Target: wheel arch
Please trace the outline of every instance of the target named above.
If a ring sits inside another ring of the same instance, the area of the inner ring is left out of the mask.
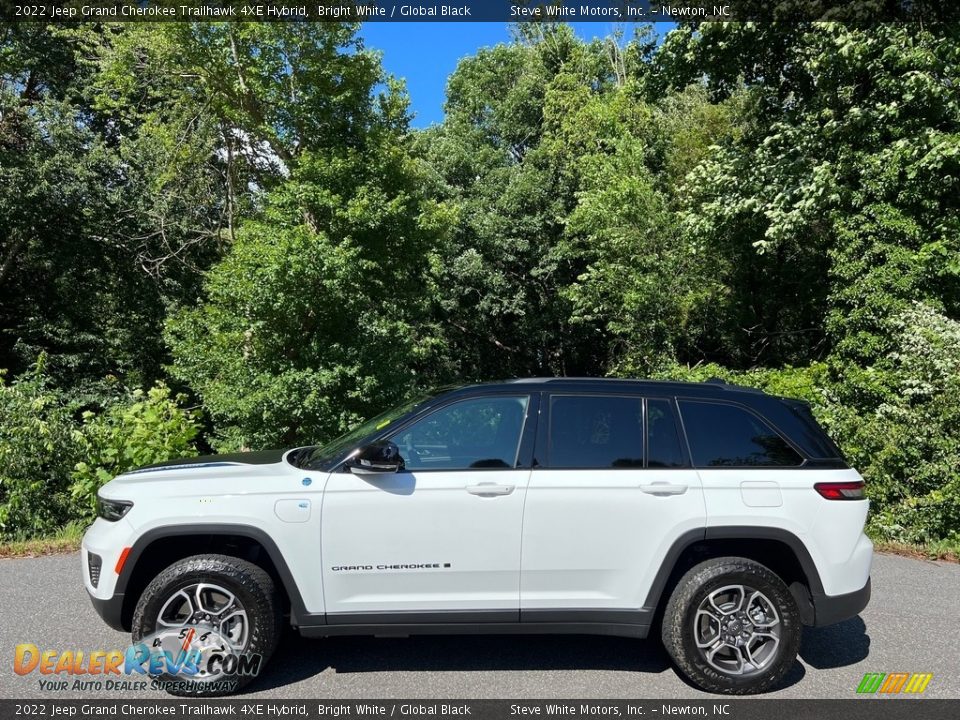
[[[690,531],[682,535],[671,545],[648,593],[644,606],[655,613],[655,622],[659,620],[668,599],[682,576],[696,564],[715,557],[738,556],[753,560],[766,566],[784,581],[797,603],[802,622],[808,625],[815,624],[814,598],[823,595],[823,587],[817,567],[802,540],[790,531],[774,527],[740,526],[717,526]]]
[[[245,559],[261,567],[271,576],[283,596],[285,609],[289,611],[291,624],[295,624],[307,613],[297,585],[277,545],[270,535],[258,527],[240,524],[217,524],[199,523],[167,526],[149,530],[139,537],[132,547],[117,581],[115,595],[122,595],[123,599],[120,615],[120,622],[124,630],[130,630],[134,610],[144,589],[162,569],[181,559],[194,555],[216,553]]]

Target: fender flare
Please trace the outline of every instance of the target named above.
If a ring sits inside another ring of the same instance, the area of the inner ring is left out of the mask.
[[[679,536],[672,544],[664,557],[659,570],[655,577],[644,603],[644,608],[654,610],[658,608],[668,581],[684,551],[697,542],[713,540],[747,540],[758,539],[779,541],[788,546],[794,554],[807,579],[809,591],[814,598],[825,595],[819,572],[807,548],[801,539],[791,532],[778,527],[746,526],[731,525],[706,527],[688,531]]]
[[[259,527],[242,524],[212,523],[190,523],[164,526],[151,529],[139,536],[132,547],[116,583],[114,596],[123,596],[139,560],[146,548],[158,540],[189,535],[226,535],[243,537],[257,542],[266,552],[274,566],[290,602],[290,623],[295,625],[308,614],[296,582],[280,550],[271,536]]]

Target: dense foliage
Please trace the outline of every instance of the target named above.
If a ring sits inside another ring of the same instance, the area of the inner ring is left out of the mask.
[[[69,493],[70,469],[79,459],[70,408],[66,407],[43,373],[42,364],[36,366],[12,383],[0,385],[0,410],[3,421],[0,425],[0,539],[16,539],[52,531],[70,519],[72,505]]]
[[[71,521],[94,518],[96,490],[113,476],[148,464],[195,453],[192,443],[199,430],[198,411],[183,408],[184,396],[172,397],[168,387],[160,383],[145,393],[140,390],[128,392],[116,387],[114,395],[103,395],[100,406],[83,410],[67,393],[56,390],[45,368],[46,357],[42,355],[37,364],[8,385],[0,379],[0,464],[0,539],[15,540],[51,533]]]
[[[83,412],[81,425],[75,436],[78,457],[83,458],[74,465],[70,493],[81,516],[92,520],[94,516],[96,492],[101,485],[118,475],[144,466],[178,457],[188,457],[196,454],[192,443],[199,431],[199,411],[181,408],[185,396],[172,397],[168,387],[161,383],[145,392],[137,389],[127,395],[116,399],[99,413],[89,410]]]
[[[659,39],[648,29],[584,43],[566,26],[520,26],[513,41],[465,57],[448,81],[445,121],[423,131],[411,130],[403,84],[387,76],[352,24],[0,26],[0,366],[8,369],[0,394],[0,534],[13,538],[43,532],[88,510],[98,484],[126,468],[211,446],[222,450],[322,442],[423,386],[510,376],[569,374],[706,378],[713,375],[806,399],[869,482],[872,534],[883,539],[960,546],[960,45],[957,26],[808,24],[683,24]]]

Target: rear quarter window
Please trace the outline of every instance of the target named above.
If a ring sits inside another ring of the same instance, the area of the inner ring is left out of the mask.
[[[796,467],[803,463],[803,459],[797,451],[768,424],[758,416],[742,407],[725,403],[679,400],[679,406],[694,465],[701,468],[724,467]]]

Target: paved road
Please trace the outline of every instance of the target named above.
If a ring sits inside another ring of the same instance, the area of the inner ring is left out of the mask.
[[[265,671],[247,690],[248,697],[266,698],[679,698],[702,699],[709,697],[678,679],[658,642],[611,638],[567,636],[449,637],[419,637],[404,639],[346,638],[306,641],[290,633]],[[865,672],[934,672],[926,696],[960,699],[960,566],[891,556],[876,556],[873,575],[873,600],[862,616],[830,628],[805,630],[800,657],[776,697],[849,698]],[[92,698],[88,692],[59,692],[52,696],[39,689],[37,673],[22,677],[12,673],[14,645],[30,641],[42,649],[108,650],[125,648],[129,638],[106,627],[95,614],[81,585],[77,554],[30,559],[0,560],[0,698]],[[149,689],[140,694],[127,692],[122,697],[166,697]]]

